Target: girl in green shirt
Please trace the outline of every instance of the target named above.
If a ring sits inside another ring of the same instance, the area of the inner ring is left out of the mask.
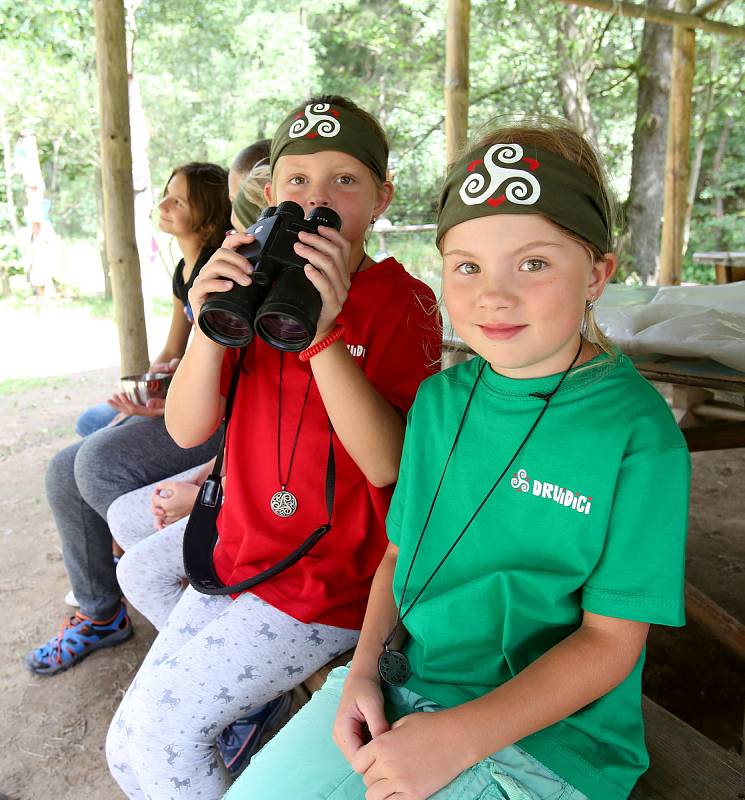
[[[444,299],[452,326],[477,357],[425,380],[410,411],[398,483],[387,519],[389,546],[374,579],[361,637],[350,666],[333,672],[322,690],[260,754],[228,794],[229,799],[274,797],[346,800],[484,800],[624,800],[648,764],[641,715],[641,670],[649,624],[683,625],[683,575],[689,468],[686,445],[663,399],[598,332],[591,311],[616,269],[609,197],[596,153],[575,130],[565,125],[501,128],[481,140],[450,170],[439,202],[437,241],[443,257]]]

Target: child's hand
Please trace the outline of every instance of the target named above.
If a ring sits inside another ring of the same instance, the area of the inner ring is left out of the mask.
[[[367,791],[365,800],[382,800],[391,796],[403,800],[424,800],[449,783],[465,769],[470,766],[459,750],[459,734],[450,722],[447,711],[434,712],[420,712],[402,718],[393,725],[390,731],[374,738],[358,750],[350,763],[357,773],[362,774]]]
[[[173,358],[166,362],[152,362],[148,371],[152,373],[174,374],[180,362],[181,358]]]
[[[371,739],[389,730],[383,708],[383,696],[379,682],[371,678],[354,677],[350,675],[346,679],[333,730],[333,739],[346,759],[351,763],[357,752]]]
[[[320,293],[322,300],[322,307],[318,323],[315,341],[319,341],[335,328],[337,318],[347,297],[351,283],[348,264],[350,253],[350,243],[335,229],[320,225],[317,234],[299,232],[299,241],[294,245],[295,252],[309,262],[305,269],[306,275]]]
[[[165,399],[159,398],[155,398],[148,400],[146,405],[133,404],[124,393],[117,393],[107,400],[108,404],[124,415],[131,416],[160,417],[164,415],[165,403]]]
[[[182,481],[177,482],[167,481],[155,486],[151,499],[151,510],[154,516],[156,529],[160,530],[184,517],[190,513],[199,492],[199,486],[194,483]]]
[[[235,252],[238,247],[255,241],[255,237],[249,234],[237,233],[226,237],[221,248],[216,251],[200,271],[188,294],[189,303],[195,320],[199,318],[199,313],[208,295],[214,292],[226,292],[233,288],[234,282],[247,287],[251,282],[250,275],[253,268],[247,259]]]

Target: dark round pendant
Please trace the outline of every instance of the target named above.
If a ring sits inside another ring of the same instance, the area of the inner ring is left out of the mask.
[[[378,670],[381,677],[385,682],[392,686],[402,686],[408,681],[411,676],[411,668],[407,657],[401,652],[394,650],[386,650],[380,655],[378,663]]]
[[[297,509],[297,499],[292,493],[283,489],[272,496],[270,503],[271,510],[279,517],[288,517],[293,515]]]

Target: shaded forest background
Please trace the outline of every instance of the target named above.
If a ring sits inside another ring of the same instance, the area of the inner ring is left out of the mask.
[[[264,4],[251,0],[127,0],[136,190],[157,198],[174,165],[192,160],[211,160],[227,165],[244,145],[271,134],[287,109],[314,91],[346,94],[378,115],[390,136],[398,196],[388,215],[395,224],[432,222],[445,156],[443,83],[446,0],[321,0]],[[622,281],[654,281],[662,201],[671,29],[546,0],[471,0],[470,130],[472,134],[496,115],[528,112],[569,117],[597,142],[606,160],[625,220],[619,224]],[[0,0],[0,132],[3,151],[0,226],[0,270],[19,263],[18,237],[23,225],[23,182],[13,166],[13,148],[23,132],[35,133],[54,228],[63,239],[100,241],[99,150],[93,16],[89,0],[43,0],[30,4]],[[698,31],[691,154],[692,174],[689,196],[689,229],[683,279],[712,282],[712,268],[692,264],[693,251],[742,249],[745,188],[745,109],[742,99],[745,44]],[[745,3],[728,3],[714,16],[735,25],[745,24]],[[675,0],[649,0],[650,4],[674,8]]]

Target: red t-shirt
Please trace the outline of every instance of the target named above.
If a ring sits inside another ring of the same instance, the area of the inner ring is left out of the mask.
[[[295,549],[313,530],[327,521],[325,486],[329,440],[328,419],[315,381],[311,384],[287,489],[297,497],[298,506],[295,515],[281,519],[270,510],[270,498],[281,489],[277,466],[278,397],[280,352],[256,337],[247,349],[226,439],[226,481],[223,505],[218,522],[219,540],[214,556],[216,572],[225,584],[238,583],[271,566]],[[385,519],[393,486],[381,489],[371,486],[334,434],[333,438],[336,467],[335,498],[331,531],[295,565],[250,590],[266,602],[299,620],[356,629],[361,627],[372,578],[387,546]],[[441,330],[433,293],[425,284],[410,275],[391,257],[356,275],[339,319],[348,349],[370,382],[394,406],[407,413],[421,380],[439,369]],[[285,479],[311,366],[287,352],[283,367],[281,466]],[[226,396],[239,350],[226,351],[220,390]]]

